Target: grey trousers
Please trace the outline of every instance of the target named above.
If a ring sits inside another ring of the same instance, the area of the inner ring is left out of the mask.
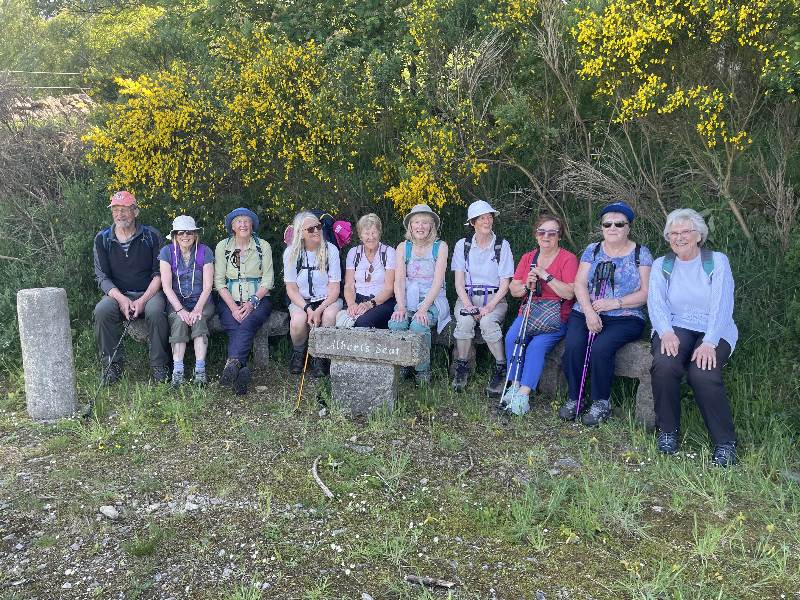
[[[170,365],[171,357],[168,340],[169,336],[169,327],[165,311],[166,301],[164,293],[160,291],[145,304],[144,317],[147,327],[149,339],[149,360],[151,368]],[[120,325],[123,319],[118,302],[109,296],[104,296],[96,305],[94,311],[94,329],[95,339],[102,361],[108,361],[120,339],[121,334]],[[114,360],[121,363],[125,354],[121,345]],[[125,294],[133,301],[142,294]]]

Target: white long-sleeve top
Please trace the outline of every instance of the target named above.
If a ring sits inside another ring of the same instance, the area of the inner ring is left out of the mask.
[[[653,328],[653,333],[657,332],[660,337],[678,327],[704,333],[703,341],[717,346],[722,338],[734,349],[738,338],[738,330],[733,319],[734,297],[734,282],[727,255],[713,251],[714,265],[713,277],[710,281],[702,266],[701,255],[685,262],[676,257],[669,284],[662,271],[664,257],[660,257],[654,261],[649,280],[648,297],[648,312]]]

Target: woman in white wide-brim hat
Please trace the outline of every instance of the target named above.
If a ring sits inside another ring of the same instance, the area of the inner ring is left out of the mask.
[[[192,216],[182,215],[174,219],[170,233],[167,237],[172,243],[162,248],[159,254],[162,287],[168,303],[169,341],[171,345],[173,361],[172,386],[178,386],[184,382],[184,359],[188,341],[193,341],[195,357],[194,383],[202,385],[206,383],[205,359],[207,352],[209,333],[208,323],[215,313],[214,303],[210,300],[214,274],[214,255],[211,249],[199,241],[199,228]]]
[[[455,275],[455,287],[458,297],[454,309],[456,324],[454,335],[456,341],[457,359],[452,387],[457,391],[462,391],[467,384],[469,372],[469,357],[475,333],[476,325],[480,327],[481,334],[495,359],[492,377],[485,391],[491,396],[500,396],[506,373],[506,360],[504,348],[502,326],[508,307],[506,297],[514,270],[513,256],[509,243],[496,235],[493,230],[496,215],[500,214],[485,200],[477,200],[468,207],[466,225],[474,229],[468,236],[459,240],[454,247],[451,268]]]
[[[389,329],[395,331],[410,330],[424,335],[429,348],[431,343],[431,328],[435,326],[440,333],[450,320],[450,310],[444,287],[448,250],[447,243],[438,239],[439,217],[425,204],[418,204],[404,217],[405,239],[396,248],[397,264],[394,288],[396,302],[395,310],[389,323]],[[418,386],[430,381],[430,359],[415,366],[415,379]]]

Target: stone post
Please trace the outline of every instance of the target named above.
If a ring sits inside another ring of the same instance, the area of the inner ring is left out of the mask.
[[[63,288],[36,288],[19,290],[17,294],[17,310],[23,361],[27,410],[31,419],[39,421],[51,421],[75,416],[77,409],[77,392],[69,314],[66,293]]]
[[[308,351],[312,356],[331,359],[330,376],[333,400],[353,416],[367,415],[382,407],[392,412],[397,396],[399,366],[415,366],[429,356],[429,350],[422,335],[405,332],[393,332],[380,329],[316,327],[310,334]]]

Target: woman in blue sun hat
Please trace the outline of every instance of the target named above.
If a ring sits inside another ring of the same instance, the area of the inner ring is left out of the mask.
[[[629,239],[631,225],[635,217],[633,209],[622,200],[606,205],[600,212],[603,240],[588,245],[581,256],[574,286],[576,300],[568,319],[562,364],[568,383],[568,398],[559,411],[559,417],[564,420],[576,420],[579,400],[581,410],[589,404],[589,410],[580,418],[584,425],[595,426],[608,419],[611,413],[610,396],[614,373],[616,352],[626,344],[641,338],[645,323],[644,305],[647,299],[649,275],[654,260],[649,249]],[[590,382],[590,403],[580,398],[590,332],[593,337],[587,372]]]
[[[268,242],[258,237],[259,218],[252,210],[240,207],[230,212],[225,219],[225,228],[230,235],[218,243],[215,250],[215,263],[214,286],[219,296],[217,308],[221,323],[228,336],[228,357],[220,379],[220,385],[231,386],[237,395],[246,395],[251,376],[248,359],[256,333],[269,317],[271,312],[270,291],[274,284],[274,273],[271,248]]]

